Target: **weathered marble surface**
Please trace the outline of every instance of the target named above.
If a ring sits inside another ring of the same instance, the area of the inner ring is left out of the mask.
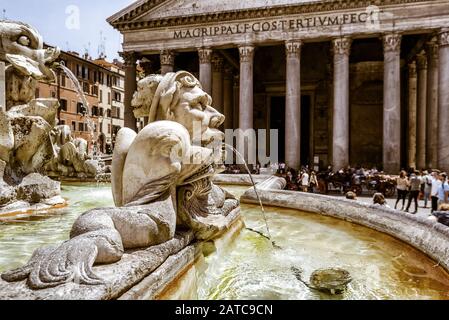
[[[50,69],[59,55],[59,48],[45,48],[41,35],[29,25],[12,21],[0,21],[0,89],[2,93],[0,115],[0,212],[4,213],[29,211],[64,202],[60,195],[60,185],[36,173],[41,171],[45,164],[55,156],[55,151],[51,138],[53,129],[56,124],[56,116],[59,105],[57,99],[34,99],[37,81],[51,81],[55,79],[54,72]]]
[[[6,97],[5,93],[6,89],[5,68],[5,63],[2,61],[0,61],[0,110],[6,110]]]
[[[60,126],[56,126],[53,131],[53,147],[55,151],[55,157],[45,165],[45,170],[48,175],[52,177],[75,177],[82,178],[86,177],[95,178],[100,171],[100,161],[89,159],[88,154],[88,144],[86,140],[81,138],[74,138],[72,135],[71,128],[65,124]]]
[[[146,249],[127,251],[119,262],[111,265],[103,265],[94,267],[94,272],[106,280],[105,285],[98,285],[94,286],[86,285],[81,285],[71,282],[55,288],[39,290],[32,290],[28,288],[25,281],[14,283],[8,283],[0,279],[0,295],[3,300],[14,300],[18,299],[33,300],[105,300],[117,298],[160,266],[169,256],[177,253],[187,246],[193,239],[193,232],[178,233],[173,239],[160,245],[151,247]]]
[[[427,219],[377,205],[371,205],[351,200],[342,199],[336,200],[330,197],[321,195],[291,191],[271,190],[263,190],[259,189],[259,194],[264,204],[288,208],[325,215],[360,224],[395,237],[413,246],[438,262],[447,270],[449,270],[449,228],[442,224],[438,223],[431,219]],[[241,203],[258,203],[253,189],[249,189],[241,198]]]
[[[237,185],[250,186],[251,182],[250,177],[246,174],[221,174],[214,176],[213,181],[215,184],[226,185]],[[270,175],[253,175],[254,182],[257,184],[262,182],[270,178],[272,176]]]

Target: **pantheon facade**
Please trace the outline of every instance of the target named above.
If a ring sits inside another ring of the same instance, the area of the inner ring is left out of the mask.
[[[279,159],[295,169],[301,165],[318,165],[322,168],[330,164],[336,169],[351,165],[376,166],[387,172],[396,173],[402,168],[438,168],[449,171],[449,0],[356,0],[254,0],[250,1],[230,0],[139,0],[108,19],[109,23],[124,35],[123,56],[126,68],[125,99],[125,126],[137,128],[130,102],[136,87],[137,69],[147,74],[186,70],[198,76],[204,88],[213,98],[214,106],[226,116],[225,129],[279,129]]]

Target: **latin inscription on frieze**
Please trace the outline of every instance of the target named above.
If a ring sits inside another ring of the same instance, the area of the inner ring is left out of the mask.
[[[367,12],[360,12],[360,13],[325,15],[309,17],[303,17],[292,19],[278,19],[266,21],[262,21],[241,23],[230,23],[212,26],[202,27],[197,27],[179,30],[175,30],[173,35],[174,39],[199,38],[204,37],[223,36],[239,34],[279,31],[298,31],[322,27],[328,27],[345,25],[350,24],[365,23],[369,22],[370,16]]]

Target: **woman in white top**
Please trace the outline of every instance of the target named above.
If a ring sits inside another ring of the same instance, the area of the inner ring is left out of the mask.
[[[401,210],[404,210],[406,197],[408,192],[408,188],[409,184],[407,176],[405,171],[400,171],[400,176],[396,178],[396,184],[397,194],[398,194],[396,203],[394,208],[397,209],[397,205],[402,198],[402,206]]]

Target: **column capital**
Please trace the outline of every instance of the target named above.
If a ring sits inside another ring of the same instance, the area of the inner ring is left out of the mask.
[[[416,78],[417,76],[417,66],[415,61],[412,61],[412,62],[408,64],[408,70],[409,78]]]
[[[160,57],[160,59],[161,65],[165,65],[174,66],[175,54],[172,50],[161,50]]]
[[[295,56],[299,57],[301,53],[302,41],[300,40],[288,40],[285,42],[286,52],[287,56]]]
[[[199,60],[200,64],[204,64],[211,63],[211,61],[213,50],[209,48],[199,48],[198,51],[199,56]]]
[[[445,29],[441,29],[441,30],[438,34],[438,42],[439,46],[443,47],[448,46],[449,46],[449,28],[443,28]]]
[[[214,72],[219,72],[223,71],[223,58],[217,55],[213,55],[212,59],[211,60],[212,64],[212,68]]]
[[[253,60],[255,47],[252,45],[242,45],[238,47],[240,56],[240,62],[249,62]]]
[[[347,37],[340,37],[332,40],[332,47],[334,54],[347,55],[349,56],[350,54],[352,41],[351,38]]]
[[[400,52],[401,42],[401,35],[397,33],[390,33],[382,36],[382,40],[383,44],[384,52]]]
[[[134,66],[136,65],[137,61],[137,55],[135,52],[131,51],[127,52],[119,52],[120,57],[122,57],[123,58],[125,67]]]
[[[421,53],[416,55],[416,60],[417,68],[418,70],[427,69],[427,57],[425,53],[423,52]]]

